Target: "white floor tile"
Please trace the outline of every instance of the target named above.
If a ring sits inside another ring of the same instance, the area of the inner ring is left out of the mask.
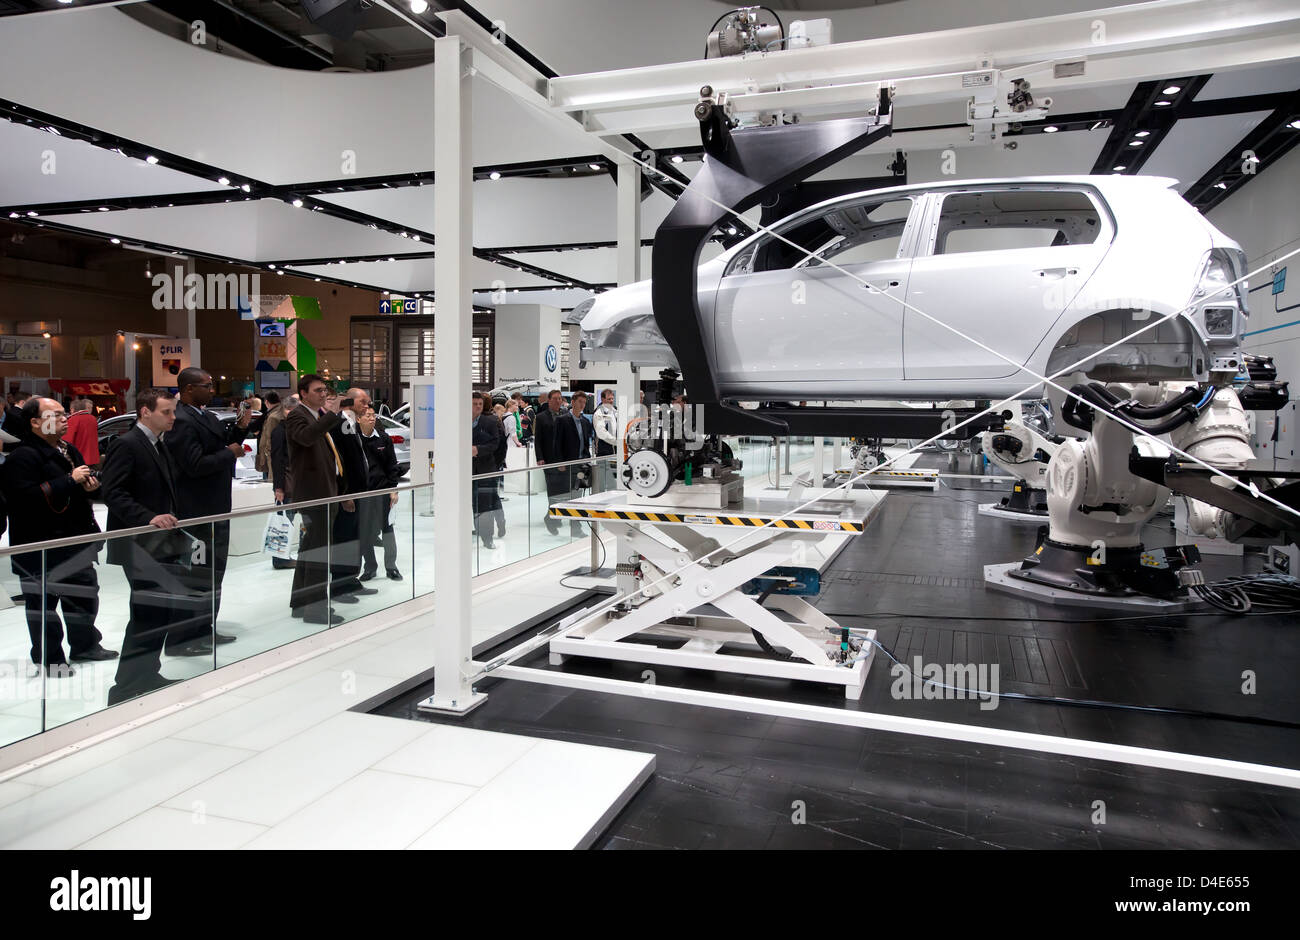
[[[479,787],[483,786],[516,761],[537,744],[537,739],[442,725],[428,726],[420,737],[376,765],[376,769]]]
[[[650,754],[542,740],[410,846],[414,849],[569,849],[577,847],[654,759]]]
[[[0,844],[7,848],[65,849],[78,845],[252,756],[250,751],[169,739],[158,741],[94,769],[36,793],[0,809]],[[192,810],[189,801],[177,808]]]
[[[308,676],[301,680],[177,732],[176,736],[184,739],[262,751],[274,746],[379,693],[393,684],[390,678],[357,673],[343,664]]]
[[[198,812],[155,807],[77,846],[82,849],[118,849],[182,850],[189,849],[218,850],[239,848],[265,831],[265,827],[236,820],[223,819]]]
[[[249,843],[246,847],[252,849],[389,849],[404,848],[475,792],[473,787],[367,769]]]
[[[28,797],[40,791],[40,787],[26,783],[14,781],[8,781],[0,784],[0,808]]]
[[[191,809],[194,803],[201,803],[209,814],[271,826],[280,822],[420,735],[424,728],[416,722],[349,713],[336,716],[167,801],[164,805],[179,809]]]

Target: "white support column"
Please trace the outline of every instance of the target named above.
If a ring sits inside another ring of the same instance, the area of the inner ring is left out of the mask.
[[[824,467],[823,455],[825,442],[823,437],[815,436],[813,440],[813,486],[819,487],[823,485]]]
[[[472,654],[471,559],[467,537],[471,530],[470,494],[471,458],[469,453],[472,325],[472,186],[470,53],[458,37],[450,36],[435,40],[434,84],[435,258],[434,479],[435,613],[433,619],[435,683],[434,695],[419,707],[464,714],[487,697],[476,693],[465,677]]]
[[[641,190],[642,174],[641,167],[630,160],[617,160],[617,283],[622,286],[641,280],[643,276],[641,268]],[[621,426],[619,430],[620,445],[618,452],[621,458],[621,442],[623,429],[634,414],[639,402],[637,372],[629,366],[618,370],[616,386],[616,400]],[[621,480],[621,459],[615,478]]]

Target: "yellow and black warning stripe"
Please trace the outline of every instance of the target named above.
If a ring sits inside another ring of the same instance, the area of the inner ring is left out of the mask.
[[[867,478],[875,478],[879,479],[893,477],[916,477],[932,479],[937,479],[936,473],[932,471],[878,471],[874,472],[866,471],[859,471]],[[850,475],[856,472],[851,470],[842,469],[835,472],[840,475]]]
[[[616,510],[551,507],[548,515],[559,517],[584,519],[653,522],[683,524],[699,524],[740,527],[760,527],[770,523],[774,528],[820,531],[864,532],[864,525],[858,522],[835,520],[793,520],[768,517],[742,516],[695,512],[675,513],[632,510]]]

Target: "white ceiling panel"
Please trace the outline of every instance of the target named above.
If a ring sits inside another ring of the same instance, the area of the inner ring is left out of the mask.
[[[1176,190],[1182,194],[1219,160],[1269,112],[1255,112],[1243,114],[1180,120],[1158,146],[1141,170],[1142,175],[1168,176],[1179,180]]]
[[[1257,68],[1238,69],[1214,74],[1196,97],[1197,101],[1212,100],[1276,92],[1300,90],[1300,57],[1293,61]]]
[[[617,283],[617,248],[597,248],[555,252],[519,253],[506,256],[510,259],[538,266],[576,280],[596,284]],[[648,272],[650,268],[652,248],[648,245],[641,250],[641,270]]]
[[[474,245],[481,248],[616,240],[616,184],[607,176],[550,179],[509,178],[474,183]],[[393,221],[399,224],[431,232],[434,224],[434,185],[425,185],[325,195],[316,198]],[[656,191],[642,202],[642,237],[650,237],[674,203]]]
[[[101,199],[111,203],[113,198],[214,191],[226,188],[214,181],[180,172],[115,153],[84,141],[66,138],[33,126],[0,120],[0,205],[12,206]]]
[[[49,216],[50,220],[122,238],[175,246],[179,249],[243,260],[260,262],[322,257],[388,254],[395,255],[429,250],[429,246],[312,211],[294,208],[278,200],[251,200],[212,205],[184,206]]]
[[[475,305],[492,307],[499,303],[520,304],[536,304],[552,306],[565,310],[571,309],[580,302],[594,296],[590,291],[578,289],[561,289],[557,290],[527,291],[507,290],[503,292],[474,292],[473,301]]]
[[[320,265],[290,265],[290,273],[299,273],[305,276],[326,276],[397,293],[432,292],[434,288],[435,258],[383,261]],[[522,287],[547,286],[554,282],[476,258],[472,262],[471,274],[473,287],[491,291]]]

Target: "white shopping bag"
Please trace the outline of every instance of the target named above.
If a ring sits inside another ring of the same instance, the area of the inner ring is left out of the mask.
[[[293,557],[296,538],[295,525],[284,512],[278,512],[269,516],[264,535],[264,544],[263,551],[277,558],[288,560]]]

